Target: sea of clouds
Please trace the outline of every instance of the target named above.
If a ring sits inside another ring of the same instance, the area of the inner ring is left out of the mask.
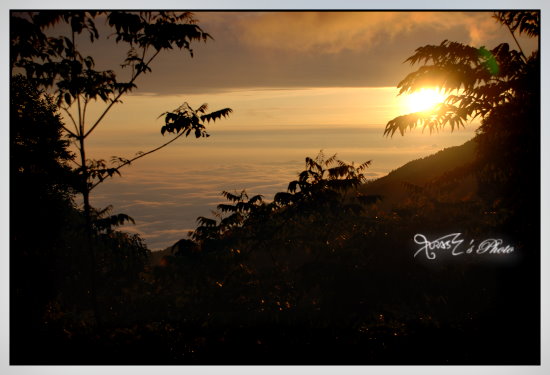
[[[143,237],[151,250],[161,250],[188,236],[188,232],[196,227],[196,220],[199,215],[214,218],[213,212],[217,205],[226,201],[221,195],[221,191],[239,192],[245,189],[250,196],[260,194],[267,200],[272,200],[275,193],[286,190],[289,182],[297,178],[298,173],[304,169],[306,156],[315,157],[322,148],[327,157],[335,153],[343,160],[359,164],[367,160],[374,161],[366,176],[372,179],[382,176],[411,160],[432,154],[445,147],[462,144],[472,136],[472,132],[446,133],[435,135],[413,133],[391,139],[382,137],[380,128],[341,128],[320,127],[314,128],[257,130],[244,132],[219,132],[207,140],[196,140],[174,144],[148,158],[144,158],[122,171],[123,175],[107,181],[94,190],[91,203],[99,209],[111,204],[115,213],[126,213],[135,219],[135,225],[127,225],[122,228],[127,231],[138,233]]]

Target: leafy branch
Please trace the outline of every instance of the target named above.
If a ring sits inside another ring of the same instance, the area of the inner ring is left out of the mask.
[[[108,170],[108,176],[111,177],[115,174],[121,175],[119,170],[124,167],[139,159],[162,149],[175,141],[179,138],[185,135],[187,137],[192,131],[196,138],[203,137],[210,137],[206,130],[205,125],[200,122],[209,121],[215,121],[228,116],[232,112],[232,108],[227,108],[210,113],[205,112],[208,108],[207,104],[203,104],[196,110],[189,106],[188,103],[185,103],[173,111],[162,113],[159,117],[165,116],[165,124],[161,130],[162,135],[166,132],[178,134],[173,138],[167,142],[146,152],[141,152],[131,159],[118,159],[122,162],[117,166]],[[102,182],[105,176],[91,185],[90,190],[94,189],[98,185]]]

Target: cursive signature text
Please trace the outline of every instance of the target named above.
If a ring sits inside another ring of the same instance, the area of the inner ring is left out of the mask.
[[[487,254],[502,255],[514,252],[514,247],[509,245],[504,246],[504,241],[501,239],[486,239],[477,245],[473,239],[468,244],[461,237],[462,233],[452,233],[430,240],[423,234],[415,234],[414,238],[414,242],[420,246],[413,255],[416,257],[420,254],[425,255],[427,259],[431,260],[436,259],[438,253],[447,252],[453,256],[458,256],[464,254]]]

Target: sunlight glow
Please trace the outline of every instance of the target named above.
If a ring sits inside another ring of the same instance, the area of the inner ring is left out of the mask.
[[[426,112],[431,110],[438,104],[443,102],[446,97],[443,91],[433,88],[423,88],[407,96],[406,100],[406,104],[410,113],[419,112]]]

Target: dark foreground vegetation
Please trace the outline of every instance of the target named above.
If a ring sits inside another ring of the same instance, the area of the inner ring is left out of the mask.
[[[199,218],[197,229],[161,254],[151,254],[139,236],[118,231],[116,227],[132,218],[103,209],[82,210],[75,202],[75,196],[82,193],[82,175],[70,167],[75,158],[68,151],[56,105],[29,80],[19,76],[12,78],[10,104],[11,147],[10,152],[10,356],[11,364],[461,364],[540,364],[540,75],[538,51],[528,58],[502,44],[490,52],[492,57],[445,42],[429,50],[418,49],[416,57],[447,66],[446,81],[471,90],[429,119],[403,117],[388,123],[387,134],[421,125],[432,127],[461,123],[452,114],[464,117],[479,115],[483,122],[473,142],[408,165],[375,183],[366,181],[364,173],[370,162],[355,166],[322,154],[306,159],[304,171],[271,201],[241,192],[223,192],[228,203],[219,205],[217,218]],[[455,256],[449,251],[437,251],[436,260],[415,252],[421,247],[413,240],[416,233],[433,239],[458,232],[466,250],[472,240],[477,245],[485,239],[501,239],[515,249],[511,254],[465,253]],[[501,14],[500,22],[525,33],[525,21],[514,14]],[[487,71],[487,61],[497,62],[501,71]],[[401,84],[414,88],[414,75]],[[454,74],[472,68],[466,76]]]

